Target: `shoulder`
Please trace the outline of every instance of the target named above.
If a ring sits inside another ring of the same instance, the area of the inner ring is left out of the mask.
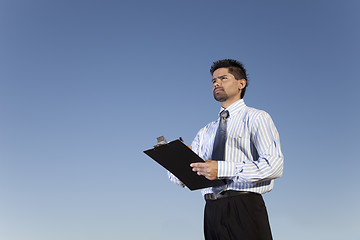
[[[199,153],[198,151],[199,145],[200,145],[205,141],[203,140],[207,140],[214,134],[216,127],[217,129],[218,121],[218,120],[214,121],[209,123],[198,131],[192,143],[193,151],[197,153]]]
[[[199,134],[209,132],[207,131],[214,129],[212,128],[217,127],[219,119],[218,121],[218,119],[209,123],[199,130],[198,134],[199,132]]]
[[[266,119],[270,118],[270,116],[266,111],[258,109],[251,107],[246,107],[246,111],[245,118],[249,121],[256,121],[260,119]]]
[[[250,132],[256,132],[259,130],[269,129],[273,127],[274,125],[273,121],[270,115],[266,111],[250,107],[247,107],[246,110],[244,122],[245,122]]]

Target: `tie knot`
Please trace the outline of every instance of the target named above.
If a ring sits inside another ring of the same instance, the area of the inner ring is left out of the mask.
[[[229,111],[227,110],[223,110],[220,114],[221,118],[226,119],[229,117]]]

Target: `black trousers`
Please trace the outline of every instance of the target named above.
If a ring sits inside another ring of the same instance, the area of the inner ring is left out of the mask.
[[[206,200],[206,203],[204,213],[204,234],[206,240],[272,240],[272,236],[265,204],[261,195],[254,193],[249,193],[241,195],[213,200]]]

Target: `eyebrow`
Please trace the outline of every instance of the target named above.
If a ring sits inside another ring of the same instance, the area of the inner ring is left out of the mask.
[[[227,75],[222,75],[216,78],[213,78],[212,81],[216,80],[217,79],[221,79],[225,77],[227,77]]]

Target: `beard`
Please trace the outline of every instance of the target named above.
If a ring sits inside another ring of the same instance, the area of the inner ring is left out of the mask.
[[[222,88],[222,91],[217,92],[213,91],[213,95],[216,101],[223,102],[227,100],[228,98],[228,96]]]

